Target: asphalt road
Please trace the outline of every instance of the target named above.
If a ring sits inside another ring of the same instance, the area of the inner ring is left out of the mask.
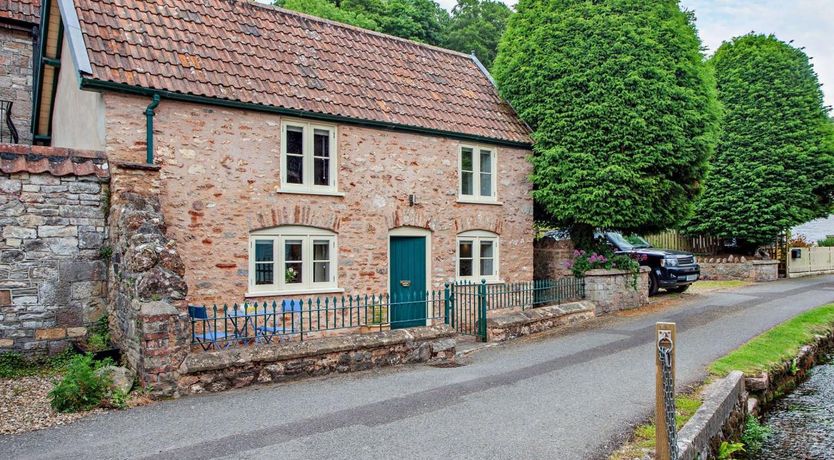
[[[617,446],[631,425],[645,420],[654,410],[653,330],[655,321],[675,321],[678,325],[678,387],[703,379],[705,365],[765,330],[805,310],[834,301],[834,276],[775,282],[696,296],[661,312],[635,316],[602,318],[574,330],[486,349],[471,356],[467,365],[455,368],[416,366],[311,380],[180,399],[131,410],[90,417],[72,425],[14,436],[0,436],[0,458],[144,458],[163,459],[252,458],[539,458],[572,459],[599,458]]]

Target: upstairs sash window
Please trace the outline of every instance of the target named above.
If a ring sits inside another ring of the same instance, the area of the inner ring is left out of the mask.
[[[282,125],[282,190],[293,192],[336,192],[336,154],[335,127],[324,126],[308,123],[288,121]]]

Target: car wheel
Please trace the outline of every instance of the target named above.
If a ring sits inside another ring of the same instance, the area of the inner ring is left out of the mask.
[[[648,277],[649,279],[648,295],[653,296],[657,294],[659,288],[657,278],[654,272],[650,272]]]
[[[683,286],[679,286],[674,288],[670,288],[666,290],[674,293],[682,293],[689,289],[690,285],[685,285]]]

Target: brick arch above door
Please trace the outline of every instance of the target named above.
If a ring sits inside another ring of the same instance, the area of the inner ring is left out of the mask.
[[[420,210],[411,208],[397,208],[394,212],[386,218],[388,229],[393,229],[401,227],[412,227],[426,229],[432,231],[436,231],[435,223],[430,215]]]

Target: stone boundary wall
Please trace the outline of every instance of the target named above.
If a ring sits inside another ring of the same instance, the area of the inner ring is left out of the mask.
[[[112,244],[110,275],[109,303],[112,340],[120,349],[129,367],[135,370],[141,384],[152,389],[155,396],[177,396],[178,368],[188,353],[190,345],[189,326],[185,301],[187,287],[184,280],[185,268],[174,242],[167,237],[165,223],[155,189],[159,182],[158,171],[145,165],[116,165],[113,173],[110,227]]]
[[[715,458],[722,441],[734,441],[739,439],[743,431],[747,414],[758,414],[777,397],[792,390],[801,382],[807,378],[807,374],[820,360],[834,352],[834,331],[830,331],[826,336],[817,336],[815,342],[802,347],[795,358],[784,362],[769,371],[756,376],[745,376],[741,371],[734,371],[727,377],[711,384],[704,392],[702,405],[696,413],[678,433],[679,460],[686,460]]]
[[[103,153],[20,145],[0,144],[0,352],[13,351],[29,355],[58,353],[68,347],[72,341],[84,339],[89,326],[105,313],[106,265],[102,251],[107,246],[106,207],[108,196],[108,166]]]
[[[778,261],[774,260],[749,260],[743,257],[730,257],[726,258],[704,258],[699,263],[701,270],[701,280],[714,280],[718,281],[731,280],[762,282],[778,280]]]
[[[282,382],[299,378],[324,375],[335,372],[343,373],[393,365],[434,361],[454,360],[456,348],[456,332],[447,325],[376,332],[371,334],[330,337],[316,340],[221,350],[190,354],[179,367],[179,395],[222,391],[232,388],[238,388],[258,383]]]
[[[595,305],[587,300],[559,305],[548,306],[501,314],[487,320],[487,336],[489,342],[501,342],[545,331],[557,327],[576,323],[582,321],[592,319],[595,315]]]
[[[573,276],[572,271],[567,268],[567,263],[573,259],[573,253],[574,249],[572,241],[568,239],[559,240],[552,238],[542,238],[534,241],[534,279],[557,279],[563,277]]]
[[[713,383],[703,391],[703,403],[693,416],[681,429],[678,434],[679,460],[686,460],[705,459],[714,458],[722,442],[736,440],[740,437],[744,428],[747,415],[747,396],[743,373],[739,371],[734,371],[724,378]]]
[[[596,315],[637,308],[646,304],[648,300],[648,285],[649,267],[640,267],[640,273],[635,277],[633,273],[621,270],[608,270],[600,269],[590,270],[585,273],[585,287],[586,299],[596,305]]]

